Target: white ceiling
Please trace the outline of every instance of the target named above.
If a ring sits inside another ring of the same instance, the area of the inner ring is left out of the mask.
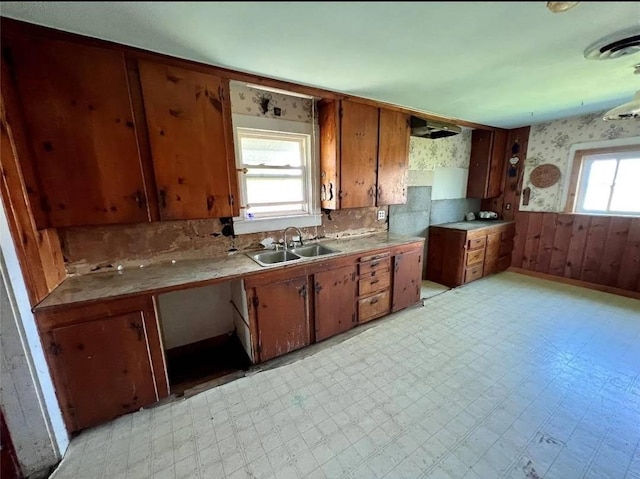
[[[640,31],[640,2],[583,2],[568,12],[553,14],[540,2],[1,2],[1,15],[185,58],[374,99],[473,122],[511,128],[568,116],[604,110],[628,101],[640,87],[640,76],[633,74],[633,65],[640,63],[640,53],[602,62],[583,59],[584,48],[602,37],[635,25]]]

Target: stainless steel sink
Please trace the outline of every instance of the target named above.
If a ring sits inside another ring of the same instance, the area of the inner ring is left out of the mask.
[[[290,251],[300,256],[305,257],[313,257],[331,254],[339,253],[339,251],[329,248],[323,245],[317,244],[316,244],[294,248]]]
[[[262,266],[271,266],[271,265],[307,259],[315,257],[339,253],[341,252],[318,244],[298,247],[289,250],[271,251],[261,251],[245,254]]]
[[[255,253],[247,253],[247,255],[255,261],[262,266],[267,266],[275,264],[293,261],[301,259],[301,257],[295,254],[290,251],[272,251],[264,252],[260,251]]]

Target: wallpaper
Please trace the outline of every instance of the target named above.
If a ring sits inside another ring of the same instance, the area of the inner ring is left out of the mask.
[[[602,121],[603,112],[562,119],[531,126],[523,183],[523,189],[527,187],[531,188],[530,200],[528,206],[520,205],[520,211],[564,211],[563,199],[565,183],[572,160],[569,156],[571,146],[578,143],[591,142],[631,137],[640,135],[640,120]],[[558,166],[561,172],[561,178],[554,186],[542,189],[532,186],[528,180],[531,172],[537,165],[548,163]]]
[[[433,171],[438,167],[446,167],[469,168],[471,144],[471,136],[472,130],[464,128],[460,134],[453,136],[434,140],[426,138],[411,137],[409,151],[409,170],[424,170]]]
[[[278,93],[265,91],[249,87],[244,84],[236,82],[231,82],[230,86],[231,104],[232,112],[238,114],[295,121],[308,123],[312,123],[313,113],[313,103],[311,99],[301,98]],[[268,109],[265,115],[262,111],[261,104],[263,99],[268,99]],[[275,115],[274,108],[280,108],[280,116]]]

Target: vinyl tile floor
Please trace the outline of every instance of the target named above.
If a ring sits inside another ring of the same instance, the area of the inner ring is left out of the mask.
[[[559,479],[585,478],[640,479],[640,301],[505,272],[432,297],[423,305],[390,316],[358,334],[307,357],[273,369],[261,371],[189,397],[128,415],[75,437],[53,478],[129,478],[233,478],[340,478],[351,479],[440,478],[490,479],[494,478]]]

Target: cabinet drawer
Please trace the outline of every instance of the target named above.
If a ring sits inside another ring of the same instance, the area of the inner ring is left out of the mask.
[[[362,296],[386,289],[388,289],[390,285],[390,270],[379,271],[379,270],[360,277],[359,284],[359,295]]]
[[[360,257],[359,260],[362,263],[372,261],[379,260],[390,257],[390,251],[385,251],[387,252],[383,252],[372,255],[364,256]]]
[[[467,248],[468,250],[472,250],[482,248],[485,246],[486,242],[486,236],[481,237],[469,239],[467,242]]]
[[[481,278],[483,274],[483,265],[481,262],[480,264],[466,268],[464,282],[467,283]]]
[[[375,259],[365,262],[359,262],[359,275],[361,276],[372,272],[381,270],[390,269],[391,259],[390,257],[383,257],[385,258]]]
[[[484,260],[485,253],[485,249],[478,249],[476,250],[472,250],[467,253],[467,257],[466,264],[469,265],[480,263]]]
[[[390,291],[387,290],[365,298],[363,298],[358,301],[358,314],[359,322],[362,323],[390,313]]]

